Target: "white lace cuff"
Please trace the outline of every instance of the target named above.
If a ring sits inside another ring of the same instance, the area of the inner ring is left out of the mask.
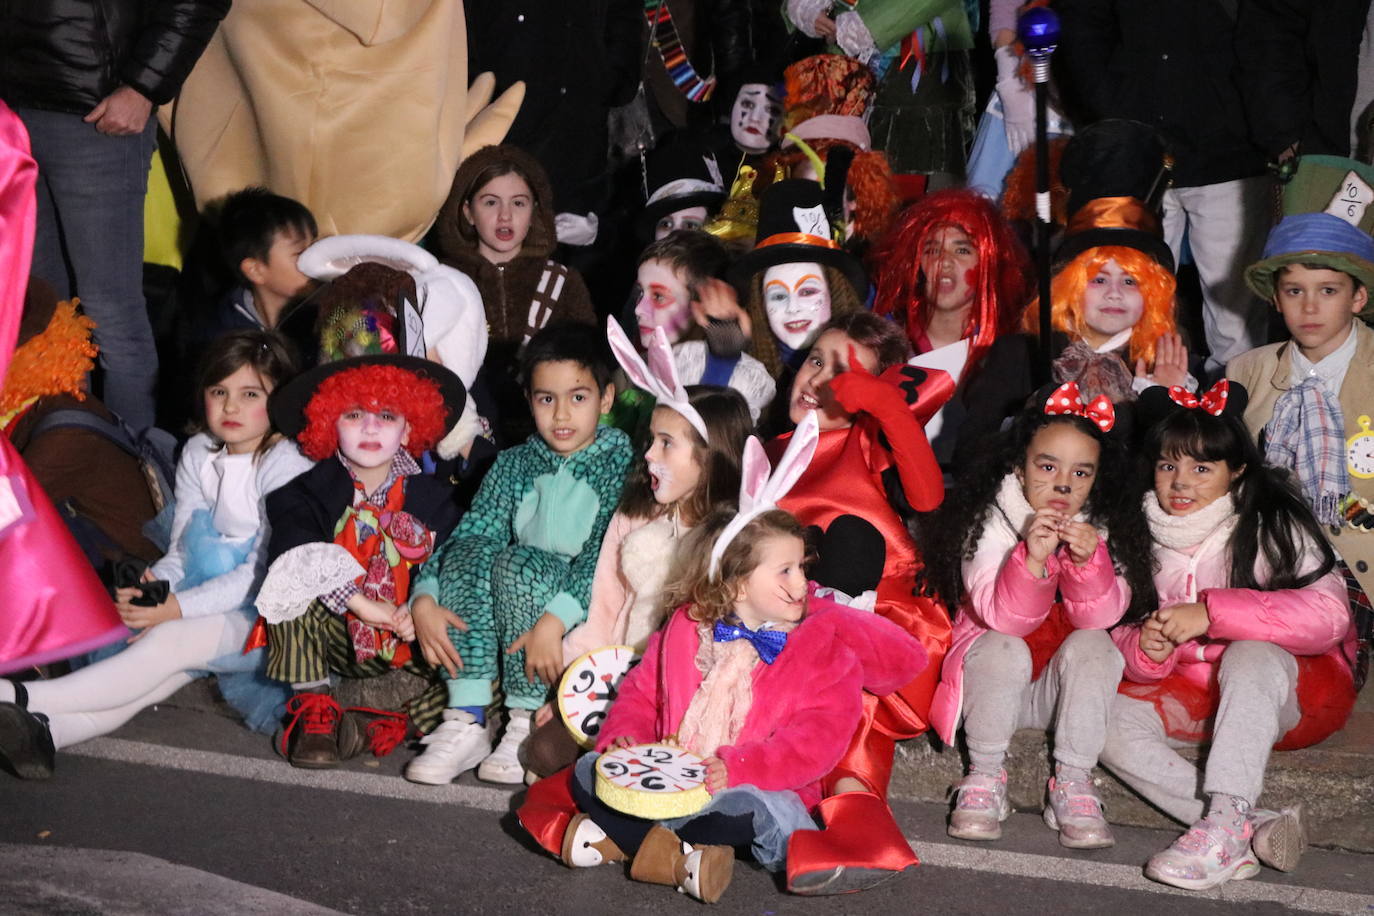
[[[817,18],[828,11],[834,0],[787,0],[786,9],[788,18],[796,28],[811,38],[817,38],[821,36],[814,30],[814,24]]]
[[[279,624],[301,617],[316,599],[354,581],[365,569],[344,547],[331,543],[317,542],[299,546],[279,556],[269,569],[257,596],[256,605],[258,611],[269,624]]]
[[[857,12],[849,11],[836,16],[836,44],[847,54],[866,64],[871,57],[879,51],[871,33]]]

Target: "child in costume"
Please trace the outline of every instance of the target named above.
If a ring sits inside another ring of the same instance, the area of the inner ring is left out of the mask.
[[[757,439],[747,446],[738,513],[722,509],[704,520],[683,544],[670,582],[669,599],[677,609],[646,649],[644,661],[627,675],[597,740],[598,752],[645,742],[675,742],[705,759],[705,786],[713,798],[698,814],[657,822],[618,813],[595,795],[595,754],[587,755],[576,766],[570,789],[580,813],[569,819],[561,842],[561,859],[572,868],[630,859],[633,879],[675,887],[706,903],[717,901],[732,879],[734,847],[747,845],[765,869],[782,869],[790,835],[815,828],[810,813],[821,797],[821,779],[839,757],[862,709],[864,689],[885,694],[911,679],[927,661],[919,643],[888,622],[816,596],[804,573],[805,546],[801,526],[775,503],[803,470],[817,440],[816,421],[808,419],[772,475]]]
[[[1092,780],[1122,669],[1121,657],[1107,631],[1127,613],[1136,620],[1153,608],[1147,531],[1130,483],[1133,469],[1121,432],[1112,403],[1102,394],[1087,402],[1072,381],[1034,400],[978,463],[968,469],[936,518],[931,530],[962,532],[957,538],[933,538],[926,558],[931,581],[947,606],[956,609],[953,640],[931,708],[931,719],[944,744],[953,746],[961,718],[971,762],[966,776],[958,783],[948,833],[960,839],[997,840],[1010,810],[1004,758],[1017,728],[1053,730],[1055,770],[1048,784],[1044,819],[1067,848],[1099,848],[1115,844]]]
[[[603,646],[628,645],[641,653],[651,634],[661,626],[668,608],[663,603],[664,583],[681,539],[717,505],[733,501],[738,491],[742,450],[753,425],[742,397],[732,389],[709,386],[683,387],[675,373],[665,334],[657,328],[650,343],[647,366],[615,322],[608,323],[608,335],[617,359],[632,381],[658,400],[649,423],[649,444],[641,462],[635,462],[600,548],[586,620],[563,636],[563,665]],[[529,746],[529,770],[547,776],[576,759],[577,749],[565,725],[547,705],[536,714],[536,727]]]
[[[830,894],[862,889],[917,863],[885,802],[896,740],[913,737],[927,729],[931,697],[950,638],[950,617],[939,603],[915,592],[922,561],[902,515],[906,510],[933,511],[944,494],[941,475],[922,427],[953,392],[953,381],[946,373],[906,367],[908,344],[896,324],[864,311],[833,319],[824,326],[795,377],[787,406],[793,424],[815,415],[822,429],[816,455],[780,506],[819,533],[813,578],[842,601],[873,610],[920,641],[931,663],[917,678],[884,698],[866,697],[863,717],[843,758],[825,780],[827,798],[820,804],[827,830],[796,836],[788,861],[788,888],[802,894]],[[770,454],[780,454],[792,437],[789,432],[768,443]]]
[[[1270,750],[1304,747],[1322,740],[1342,727],[1355,701],[1356,634],[1346,586],[1320,525],[1284,472],[1265,465],[1242,422],[1247,393],[1240,384],[1223,380],[1199,398],[1177,389],[1151,388],[1138,400],[1137,415],[1164,416],[1146,435],[1144,455],[1153,469],[1153,489],[1142,498],[1151,533],[1159,609],[1137,625],[1119,627],[1113,635],[1124,657],[1126,682],[1114,704],[1101,762],[1154,805],[1190,828],[1172,846],[1148,860],[1145,876],[1176,887],[1198,890],[1258,874],[1258,860],[1283,871],[1294,868],[1306,842],[1300,806],[1277,812],[1257,809]],[[1203,773],[1175,749],[1209,744]]]
[[[863,310],[869,284],[862,264],[837,243],[824,207],[823,190],[816,181],[789,179],[771,184],[762,196],[755,247],[736,262],[730,273],[733,284],[741,291],[750,321],[754,355],[779,380],[799,365],[823,325],[832,318]]]
[[[218,307],[205,336],[209,339],[226,330],[255,327],[269,329],[276,328],[288,305],[310,287],[310,278],[297,267],[300,255],[315,242],[318,232],[315,218],[303,204],[260,187],[250,187],[229,195],[219,209],[218,232],[225,265],[237,280],[237,285]]]
[[[749,323],[731,294],[719,309],[715,304],[728,258],[722,243],[704,233],[679,230],[652,243],[641,253],[637,271],[635,315],[641,349],[648,350],[653,329],[661,326],[673,348],[673,359],[684,385],[700,384],[734,388],[745,397],[755,422],[774,396],[775,384],[767,369],[756,359],[743,351],[748,338],[740,322]]]
[[[468,514],[425,565],[416,583],[412,607],[425,657],[446,667],[447,708],[442,726],[426,739],[426,751],[406,768],[408,780],[443,785],[477,764],[481,780],[519,784],[525,775],[519,752],[530,734],[532,712],[541,706],[563,667],[562,636],[585,618],[600,546],[623,487],[633,451],[625,433],[597,422],[616,396],[604,343],[595,327],[554,325],[535,335],[522,354],[521,371],[537,430],[524,444],[501,453],[484,479]],[[492,682],[500,678],[509,719],[499,745],[491,751],[485,724],[485,707],[493,701]]]
[[[0,701],[26,708],[25,722],[0,722],[0,748],[10,745],[20,727],[39,733],[47,750],[63,748],[115,730],[144,708],[161,701],[209,670],[219,675],[220,691],[254,730],[269,732],[279,724],[286,693],[262,677],[263,652],[241,654],[254,617],[253,600],[265,569],[270,526],[263,507],[268,495],[311,467],[311,462],[272,426],[267,407],[271,391],[294,373],[295,363],[283,340],[266,331],[238,331],[220,338],[208,350],[200,372],[202,429],[185,444],[178,468],[171,550],[144,574],[144,583],[161,580],[172,587],[162,600],[146,600],[141,586],[117,589],[116,607],[125,624],[143,632],[121,652],[66,676],[27,685],[0,680]]]
[[[436,222],[439,259],[463,272],[476,283],[486,310],[490,339],[484,374],[499,413],[503,445],[523,441],[531,429],[522,387],[515,376],[519,352],[535,333],[553,321],[572,321],[595,325],[597,319],[589,293],[579,273],[550,258],[557,244],[552,194],[545,171],[533,157],[510,145],[484,147],[465,159],[455,175],[451,193]]]
[[[876,266],[873,312],[894,319],[905,331],[915,353],[958,353],[958,346],[966,346],[966,352],[952,360],[960,365],[958,389],[939,417],[940,427],[931,444],[943,466],[951,464],[968,404],[977,402],[982,367],[995,340],[1012,331],[1020,318],[1031,273],[1029,259],[1012,229],[989,199],[969,190],[952,189],[933,192],[899,214],[891,230],[869,258]],[[982,384],[996,389],[999,381],[994,375]]]
[[[1269,463],[1294,470],[1303,493],[1331,541],[1367,593],[1374,589],[1374,527],[1367,509],[1374,498],[1368,416],[1374,412],[1374,333],[1365,322],[1372,314],[1368,293],[1374,282],[1374,212],[1363,207],[1337,206],[1346,188],[1374,184],[1374,168],[1353,160],[1321,156],[1303,157],[1293,180],[1284,188],[1287,215],[1269,235],[1261,261],[1247,269],[1247,280],[1254,291],[1274,302],[1293,339],[1253,350],[1230,361],[1226,376],[1244,384],[1251,397],[1243,418]]]
[[[1176,317],[1174,259],[1162,237],[1155,199],[1167,176],[1164,146],[1153,129],[1138,122],[1116,119],[1092,124],[1069,141],[1061,159],[1061,175],[1068,188],[1069,222],[1055,255],[1056,266],[1051,285],[1051,376],[1056,385],[1074,380],[1086,391],[1103,394],[1116,405],[1127,403],[1152,384],[1197,388]],[[984,382],[972,384],[965,397],[968,415],[961,428],[955,463],[978,452],[1046,379],[1040,344],[1041,306],[1037,298],[1025,311],[1021,323],[1024,333],[1003,336],[994,345],[983,364]],[[1202,361],[1191,367],[1202,374]]]
[[[413,572],[455,525],[460,514],[449,485],[422,473],[416,459],[455,423],[466,397],[461,381],[438,363],[401,354],[352,357],[320,365],[279,390],[271,401],[272,415],[277,427],[299,439],[303,453],[319,463],[270,497],[267,508],[273,528],[268,552],[272,565],[258,597],[260,624],[248,645],[268,645],[268,676],[290,685],[295,693],[287,705],[291,719],[282,736],[282,752],[294,767],[329,768],[362,749],[357,722],[332,696],[330,676],[376,677],[401,666],[421,677],[434,678],[431,667],[413,652],[414,622],[406,608]],[[407,704],[406,715],[388,714],[368,726],[375,753],[387,753],[398,743],[406,718],[421,734],[431,731],[444,708],[444,687],[435,679],[430,688]]]

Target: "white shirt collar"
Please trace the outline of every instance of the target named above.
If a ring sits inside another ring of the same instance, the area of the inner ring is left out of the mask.
[[[1325,357],[1314,363],[1306,357],[1295,343],[1290,349],[1291,355],[1291,383],[1297,385],[1309,377],[1317,377],[1334,394],[1338,394],[1345,375],[1357,349],[1357,335],[1355,331],[1355,319],[1352,318],[1350,328],[1344,341],[1332,352]]]

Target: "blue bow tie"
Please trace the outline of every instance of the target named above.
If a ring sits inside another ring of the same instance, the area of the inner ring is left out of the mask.
[[[762,662],[771,665],[784,648],[788,637],[788,633],[773,629],[752,630],[741,624],[730,624],[723,621],[716,621],[713,632],[713,639],[717,642],[728,642],[738,639],[747,639],[753,646]]]

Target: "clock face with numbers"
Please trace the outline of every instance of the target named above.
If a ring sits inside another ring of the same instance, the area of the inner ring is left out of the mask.
[[[656,819],[663,819],[695,813],[710,800],[705,788],[705,767],[700,757],[680,747],[662,744],[643,744],[606,751],[596,762],[597,796],[612,808],[629,814]]]
[[[617,694],[620,681],[639,658],[630,646],[618,645],[599,648],[581,656],[570,665],[561,679],[557,693],[559,710],[564,722],[577,742],[584,747],[592,746],[613,700]]]
[[[1374,478],[1374,432],[1371,432],[1371,418],[1367,415],[1362,415],[1357,419],[1362,431],[1348,438],[1346,456],[1349,474],[1354,477],[1363,479]]]

